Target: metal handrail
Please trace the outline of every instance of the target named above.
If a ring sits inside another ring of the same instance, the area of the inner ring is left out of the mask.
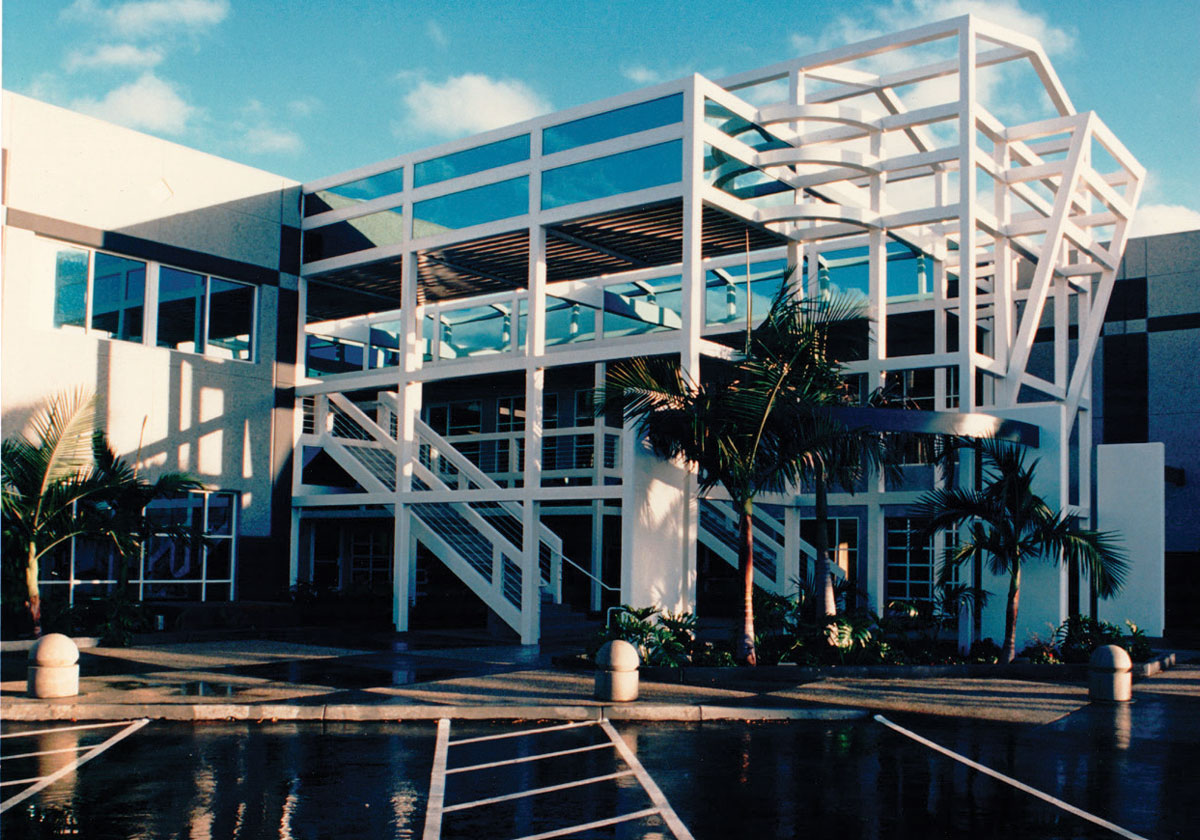
[[[564,554],[560,554],[560,559],[575,568],[587,577],[597,583],[602,588],[614,592],[620,592],[619,587],[614,587],[607,584]]]

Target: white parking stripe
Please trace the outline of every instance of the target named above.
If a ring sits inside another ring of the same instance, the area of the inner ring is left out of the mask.
[[[446,764],[448,755],[450,720],[442,717],[438,722],[434,759],[431,775],[430,791],[428,800],[423,840],[440,840],[446,781]]]
[[[551,838],[567,836],[595,828],[616,824],[659,814],[659,810],[655,807],[614,817],[532,835],[526,835],[515,840],[547,840]]]
[[[454,774],[477,770],[512,765],[575,754],[590,751],[613,748],[613,744],[605,743],[533,755],[524,757],[496,761],[454,768],[444,771],[448,774]]]
[[[18,794],[0,803],[0,814],[39,792],[91,759],[99,755],[118,742],[149,723],[149,719],[144,718],[133,722],[126,721],[127,726],[105,741],[95,746],[51,775],[42,778],[35,784]],[[64,727],[59,730],[44,730],[48,732],[92,728],[84,725],[74,727]]]
[[[28,731],[8,732],[0,734],[0,738],[15,738],[69,731],[126,726],[130,724],[130,719],[120,721],[75,725]]]
[[[892,722],[880,715],[875,715],[874,719],[913,740],[979,771],[1060,808],[1068,812],[1105,828],[1129,840],[1147,840],[1141,836],[1030,786],[952,751]]]
[[[632,769],[550,786],[520,791],[508,794],[446,806],[442,811],[445,813],[529,797],[617,779],[634,774]]]
[[[678,840],[694,840],[693,836],[679,818],[655,782],[639,761],[634,753],[607,719],[601,719],[600,724],[612,741],[619,754],[634,771],[636,777],[667,824]]]
[[[598,724],[598,720],[588,720],[557,725],[547,726],[497,734],[459,739],[450,741],[448,746],[456,746],[487,741],[504,739],[564,730],[587,726],[594,726]]]

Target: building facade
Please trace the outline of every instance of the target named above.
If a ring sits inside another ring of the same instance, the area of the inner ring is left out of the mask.
[[[6,101],[4,423],[55,387],[93,381],[118,447],[149,466],[196,470],[238,509],[238,563],[217,598],[290,585],[388,587],[398,630],[430,604],[476,604],[527,643],[537,642],[549,603],[593,611],[617,602],[718,613],[731,599],[736,515],[719,492],[699,499],[689,470],[651,457],[632,431],[594,413],[591,397],[613,363],[638,356],[669,356],[699,380],[708,358],[729,358],[778,291],[858,296],[871,316],[864,353],[845,360],[848,382],[862,395],[881,388],[979,429],[1017,420],[1036,444],[1042,495],[1096,525],[1129,529],[1136,576],[1163,581],[1163,447],[1112,437],[1126,400],[1095,397],[1091,358],[1102,343],[1101,376],[1127,363],[1108,309],[1145,171],[1093,112],[1077,112],[1036,41],[967,16],[715,81],[696,75],[299,185],[11,95]],[[947,536],[922,544],[907,508],[928,488],[973,477],[969,462],[954,478],[915,462],[897,483],[878,476],[831,498],[836,567],[860,602],[881,613],[892,600],[932,600],[935,559]],[[760,500],[755,536],[757,583],[785,594],[812,573],[812,496],[802,487]],[[1042,563],[1025,573],[1021,635],[1091,606],[1072,570]],[[998,78],[1037,86],[1045,111],[1008,125],[980,96]],[[1154,634],[1163,625],[1161,585],[1132,591],[1118,606]],[[997,596],[969,632],[999,637],[1005,584],[977,568],[964,573]],[[23,347],[67,347],[67,353],[39,354],[9,388]],[[1126,474],[1129,461],[1160,466]]]

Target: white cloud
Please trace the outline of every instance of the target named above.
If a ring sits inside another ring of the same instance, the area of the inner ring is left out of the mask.
[[[840,15],[816,37],[808,33],[794,33],[789,40],[799,53],[832,47],[907,29],[927,23],[955,17],[970,13],[983,19],[1035,38],[1043,45],[1049,54],[1070,52],[1075,42],[1074,32],[1051,24],[1045,17],[1022,7],[1019,0],[894,0],[889,4],[881,4],[869,10],[856,10],[855,15]]]
[[[423,80],[403,98],[409,112],[407,127],[441,136],[454,136],[481,132],[527,119],[548,112],[552,106],[522,81],[506,79],[493,79],[485,75],[469,73],[449,78],[439,83]]]
[[[99,45],[88,52],[76,50],[69,53],[64,63],[65,68],[69,73],[85,69],[147,69],[158,65],[164,58],[164,52],[156,47],[143,48],[130,44]]]
[[[1200,211],[1181,205],[1154,204],[1140,207],[1136,210],[1129,235],[1133,237],[1147,236],[1200,229]]]
[[[244,139],[244,148],[254,154],[269,154],[274,153],[295,154],[302,150],[303,142],[297,133],[287,130],[282,130],[266,126],[255,126],[247,130]]]
[[[69,108],[132,128],[158,132],[173,135],[182,133],[197,110],[183,99],[171,84],[159,78],[152,72],[147,72],[135,81],[111,90],[102,100],[82,99],[73,101]]]
[[[76,0],[61,13],[64,19],[88,22],[99,22],[116,34],[128,38],[152,37],[173,31],[200,31],[219,24],[228,16],[230,8],[228,0],[128,0],[110,6],[102,5],[95,0]]]
[[[287,105],[287,110],[290,115],[297,118],[305,118],[310,116],[322,107],[321,101],[315,97],[310,96],[290,101]]]
[[[446,47],[449,41],[442,27],[436,20],[430,19],[426,25],[426,32],[429,39],[435,44],[440,47]]]
[[[636,65],[631,67],[623,67],[621,70],[621,75],[632,83],[639,85],[648,85],[657,83],[665,79],[661,74],[642,65]]]

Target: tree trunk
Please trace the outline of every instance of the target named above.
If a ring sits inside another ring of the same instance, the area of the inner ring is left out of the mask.
[[[1015,643],[1016,621],[1018,612],[1020,580],[1020,565],[1018,561],[1012,560],[1009,592],[1006,612],[1005,635],[1001,658],[1002,663],[1011,663],[1015,658]]]
[[[814,547],[816,552],[815,567],[815,579],[816,593],[821,605],[821,615],[827,618],[836,616],[837,608],[834,584],[830,569],[828,531],[828,512],[827,485],[822,471],[818,471],[815,480],[816,543]]]
[[[742,576],[743,588],[743,627],[737,642],[736,656],[740,664],[752,666],[756,665],[756,656],[754,640],[753,590],[754,584],[752,515],[753,509],[753,501],[748,499],[742,503],[739,515],[739,570]]]
[[[27,599],[26,604],[33,626],[34,637],[38,639],[42,635],[40,593],[38,580],[39,576],[39,564],[36,547],[36,543],[31,542],[28,549],[26,572]]]

